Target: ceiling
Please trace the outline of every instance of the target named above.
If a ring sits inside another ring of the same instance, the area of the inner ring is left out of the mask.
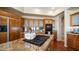
[[[73,11],[77,9],[79,9],[79,7],[72,7],[67,10],[72,10]]]
[[[22,12],[26,14],[34,14],[43,15],[54,16],[62,12],[66,9],[68,8],[66,7],[12,7],[16,9],[17,9]]]
[[[0,7],[0,10],[3,11],[11,13],[17,15],[27,18],[29,17],[33,18],[37,17],[35,18],[39,18],[42,17],[40,18],[47,17],[51,17],[51,18],[60,14],[63,12],[65,11],[63,10],[70,10],[72,14],[72,12],[76,13],[75,12],[74,10],[79,11],[79,7]]]

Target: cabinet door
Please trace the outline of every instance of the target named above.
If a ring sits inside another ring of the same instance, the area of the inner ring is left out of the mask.
[[[0,32],[0,45],[2,43],[6,43],[7,41],[7,32]],[[0,17],[0,26],[7,26],[7,18]]]
[[[68,39],[68,45],[69,47],[73,47],[74,49],[74,43],[73,39]]]
[[[79,50],[79,35],[75,41],[75,48]]]
[[[67,42],[69,43],[67,43],[69,47],[75,48],[75,41],[76,37],[75,36],[70,34],[70,35],[67,36]]]
[[[10,19],[10,26],[16,26],[16,27],[20,26],[20,19]]]
[[[21,19],[21,27],[24,27],[24,19]]]
[[[7,18],[0,17],[0,25],[7,25]]]
[[[44,20],[45,22],[45,24],[52,24],[53,23],[52,19],[48,19]]]
[[[0,45],[2,43],[6,43],[7,41],[7,33],[5,32],[1,32],[0,35]]]
[[[20,38],[20,20],[18,19],[10,19],[10,41],[15,40],[19,38]]]

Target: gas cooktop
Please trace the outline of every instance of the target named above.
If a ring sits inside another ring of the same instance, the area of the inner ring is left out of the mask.
[[[38,45],[36,46],[41,46],[49,37],[50,36],[38,35],[32,40],[30,40],[24,39],[23,41],[33,44]]]

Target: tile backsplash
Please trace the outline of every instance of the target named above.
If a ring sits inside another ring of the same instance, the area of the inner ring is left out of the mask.
[[[79,33],[79,28],[74,28],[73,31],[75,33]]]

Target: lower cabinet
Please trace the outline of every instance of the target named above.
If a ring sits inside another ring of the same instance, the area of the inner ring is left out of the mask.
[[[76,38],[76,44],[75,45],[76,49],[78,49],[79,51],[79,36],[77,40]]]
[[[67,34],[67,44],[68,46],[73,48],[79,50],[79,35],[73,34]]]
[[[7,42],[7,32],[0,32],[0,44],[3,43]]]

